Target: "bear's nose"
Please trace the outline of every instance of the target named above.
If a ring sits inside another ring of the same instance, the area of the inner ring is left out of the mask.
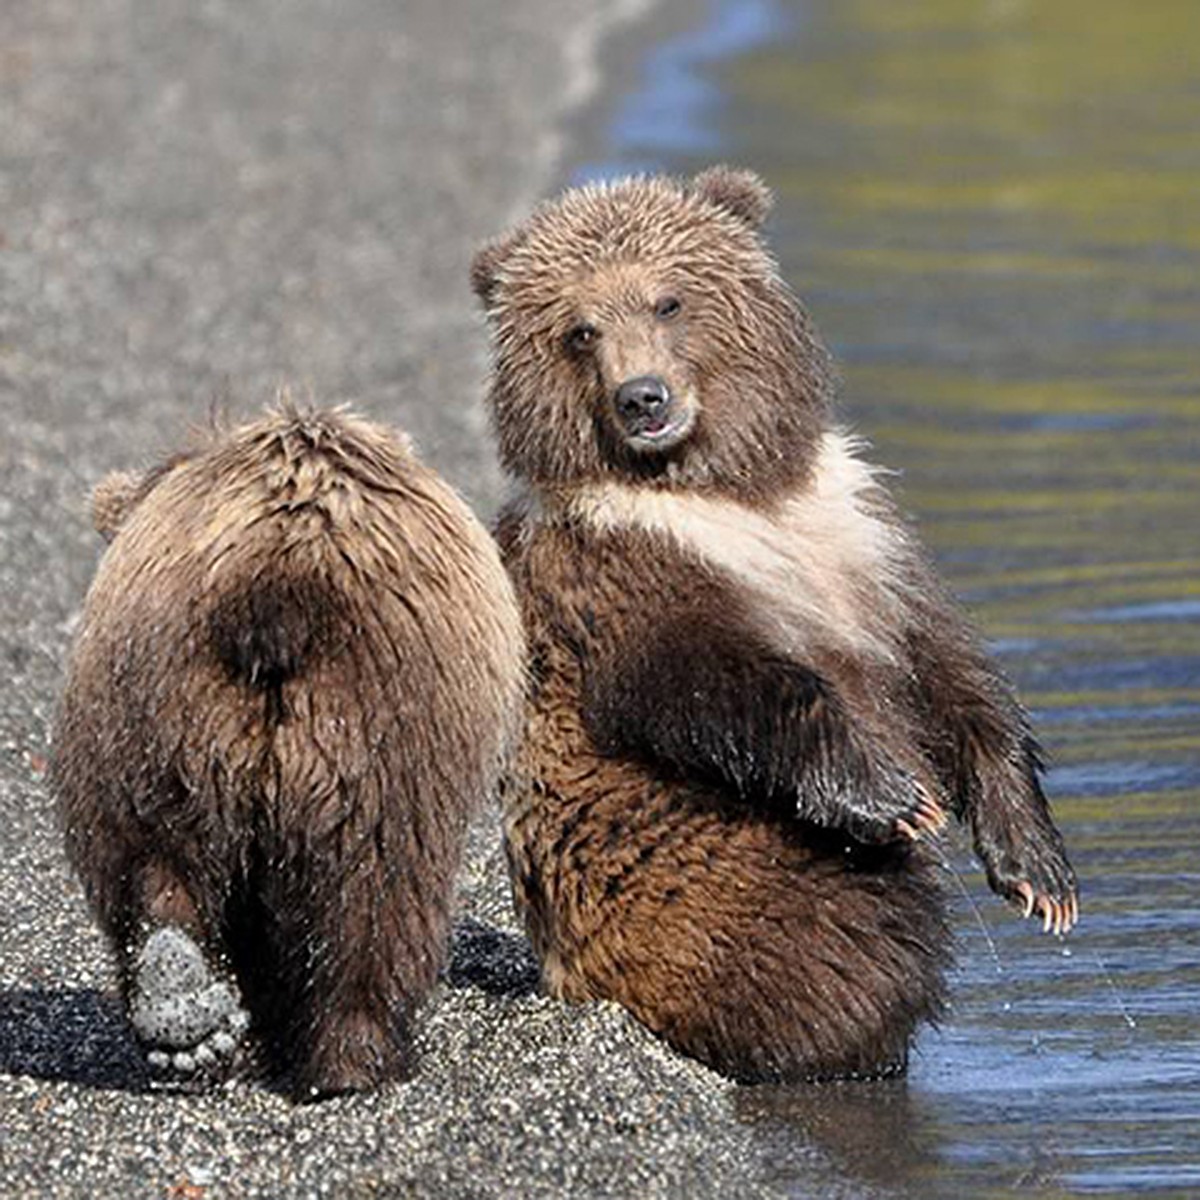
[[[670,399],[670,392],[665,382],[657,376],[641,376],[626,381],[617,389],[615,397],[615,406],[618,416],[626,422],[652,417],[667,405]]]

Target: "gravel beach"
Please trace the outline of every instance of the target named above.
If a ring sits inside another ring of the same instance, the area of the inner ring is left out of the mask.
[[[475,830],[452,969],[423,1021],[419,1076],[375,1095],[298,1108],[261,1087],[238,1084],[206,1097],[148,1094],[113,992],[112,966],[62,856],[45,778],[50,723],[72,624],[101,547],[86,521],[85,494],[106,470],[148,462],[218,403],[249,413],[283,384],[323,402],[346,402],[410,430],[425,455],[489,515],[500,490],[479,401],[486,343],[465,277],[473,245],[514,219],[562,175],[564,122],[602,87],[596,52],[613,29],[648,18],[646,0],[514,0],[486,7],[461,0],[206,0],[139,5],[132,0],[11,0],[0,9],[0,860],[0,1196],[750,1196],[770,1193],[763,1144],[737,1117],[734,1090],[706,1070],[672,1055],[611,1006],[572,1008],[539,997],[528,953],[512,922],[493,814]]]

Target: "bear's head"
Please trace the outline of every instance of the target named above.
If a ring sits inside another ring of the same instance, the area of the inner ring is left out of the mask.
[[[575,189],[538,208],[525,223],[478,251],[472,266],[472,286],[487,308],[493,334],[492,415],[506,469],[537,487],[558,489],[615,478],[722,492],[747,498],[767,497],[803,477],[827,420],[832,387],[829,359],[804,311],[779,275],[758,231],[771,206],[770,192],[753,173],[717,166],[684,183],[657,176]]]

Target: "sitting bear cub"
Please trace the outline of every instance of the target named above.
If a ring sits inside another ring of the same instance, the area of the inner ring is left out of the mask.
[[[457,495],[396,436],[345,412],[300,413],[284,408],[170,459],[144,476],[112,475],[98,487],[93,505],[97,528],[111,539],[87,598],[56,729],[54,772],[70,856],[117,957],[131,1021],[160,1078],[197,1082],[222,1076],[250,1045],[300,1099],[367,1088],[409,1072],[409,1022],[445,960],[454,879],[470,815],[493,787],[520,715],[524,651],[519,612],[494,544]]]
[[[494,363],[489,402],[503,462],[520,487],[497,527],[527,628],[532,675],[523,752],[506,793],[506,835],[515,895],[553,993],[569,999],[614,998],[672,1045],[741,1080],[805,1079],[901,1070],[915,1026],[941,1007],[949,941],[941,892],[927,840],[951,813],[969,823],[992,888],[1061,932],[1077,918],[1075,881],[1040,786],[1037,748],[1012,689],[988,659],[855,440],[835,424],[829,357],[758,235],[771,197],[754,174],[717,167],[687,183],[648,177],[570,191],[476,254],[471,279],[492,323]]]

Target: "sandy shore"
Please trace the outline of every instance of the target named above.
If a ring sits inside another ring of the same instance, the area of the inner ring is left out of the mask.
[[[147,1094],[112,989],[111,965],[61,855],[44,777],[50,720],[72,621],[101,547],[84,520],[84,495],[105,470],[146,461],[223,396],[244,411],[284,382],[321,400],[346,400],[412,431],[427,457],[489,512],[500,487],[478,404],[485,340],[465,279],[472,246],[523,211],[561,170],[563,120],[602,86],[594,52],[615,24],[641,19],[642,3],[520,0],[505,3],[279,0],[136,3],[132,0],[11,0],[0,13],[0,365],[0,656],[5,678],[0,704],[0,1196],[755,1195],[764,1167],[753,1133],[735,1119],[730,1087],[663,1049],[614,1008],[568,1008],[535,995],[524,945],[514,933],[493,822],[477,830],[463,893],[463,929],[450,978],[425,1017],[419,1077],[376,1095],[299,1109],[261,1088],[241,1084],[199,1099]]]

